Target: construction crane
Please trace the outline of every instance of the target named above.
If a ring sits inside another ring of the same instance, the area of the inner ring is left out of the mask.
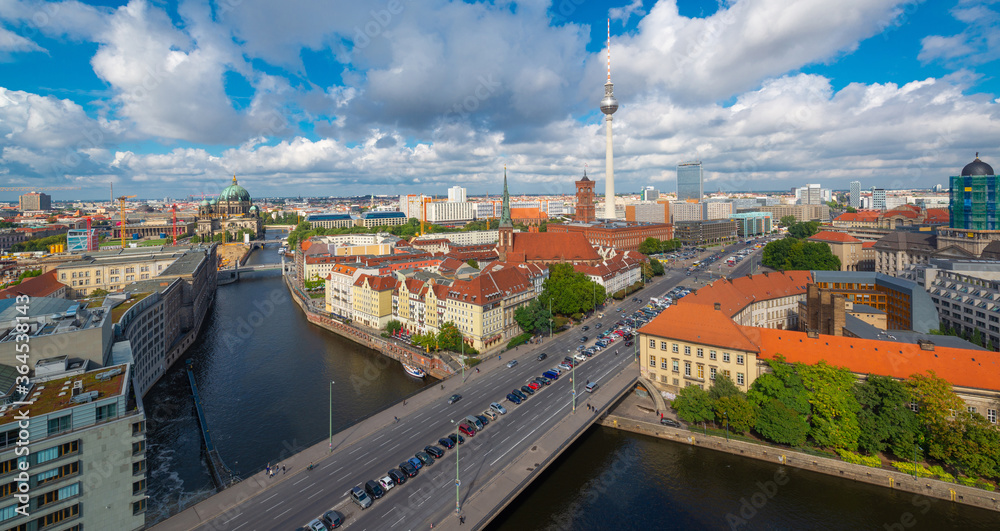
[[[136,195],[131,195],[127,196],[121,196],[116,199],[119,201],[120,225],[121,243],[122,250],[126,248],[126,235],[125,231],[126,229],[125,225],[126,221],[125,212],[125,201],[129,199],[137,197]]]
[[[46,191],[73,190],[78,190],[82,188],[78,186],[65,186],[61,187],[0,187],[0,191],[7,192],[23,192]]]

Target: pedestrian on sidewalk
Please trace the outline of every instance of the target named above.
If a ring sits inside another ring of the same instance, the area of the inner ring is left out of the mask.
[[[285,465],[282,465],[282,473],[284,474],[286,473],[286,469]]]
[[[465,520],[465,516],[463,515],[459,517],[460,523],[460,525],[464,525]]]

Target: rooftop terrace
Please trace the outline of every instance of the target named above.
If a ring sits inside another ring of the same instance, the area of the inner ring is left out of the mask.
[[[26,401],[30,402],[30,415],[35,417],[91,401],[116,396],[124,392],[127,370],[127,365],[123,364],[81,374],[59,378],[43,382],[36,383]],[[9,422],[17,412],[18,408],[0,408],[0,423]],[[82,386],[74,401],[73,385]]]

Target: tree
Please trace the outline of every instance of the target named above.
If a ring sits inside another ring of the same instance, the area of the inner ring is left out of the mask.
[[[956,412],[965,410],[964,403],[953,391],[950,383],[936,375],[934,371],[928,369],[927,374],[913,374],[906,382],[910,392],[911,400],[917,403],[917,415],[918,425],[923,426],[927,453],[934,458],[948,461],[950,453],[949,448],[961,443],[961,439],[955,439],[956,435],[960,436],[950,421]]]
[[[917,431],[917,416],[909,407],[910,393],[905,384],[892,378],[878,375],[868,375],[866,381],[856,386],[854,392],[861,409],[858,414],[858,423],[860,430],[858,445],[859,449],[869,454],[873,454],[890,449],[895,456],[904,459],[910,457],[916,441]]]
[[[840,260],[832,254],[828,245],[822,242],[802,241],[787,237],[767,244],[762,255],[762,264],[780,270],[840,270]]]
[[[649,255],[659,253],[662,247],[661,241],[655,238],[649,237],[640,243],[638,250],[641,254]]]
[[[429,333],[416,334],[411,337],[411,340],[413,344],[426,351],[437,350],[438,346],[438,338],[433,332],[427,332]]]
[[[108,291],[100,288],[93,290],[90,294],[91,297],[97,297],[106,296],[110,293]]]
[[[474,259],[469,259],[466,263],[471,266],[477,269],[480,269],[478,262]]]
[[[809,427],[808,422],[799,414],[777,399],[768,399],[759,411],[754,428],[760,435],[773,442],[795,446],[800,446],[806,441],[806,437]]]
[[[402,329],[402,323],[397,320],[393,319],[388,321],[385,328],[386,332],[391,335],[396,333]]]
[[[543,305],[539,299],[534,299],[528,304],[515,309],[514,318],[524,332],[535,333],[547,332],[550,328],[550,324],[552,321],[552,315],[548,310],[547,306]]]
[[[815,365],[794,364],[808,393],[808,398],[812,408],[810,436],[820,445],[828,447],[845,449],[853,451],[857,449],[860,432],[857,417],[860,406],[853,392],[856,380],[853,374],[847,368],[831,366],[822,360]]]
[[[809,221],[807,222],[800,222],[789,226],[788,231],[791,236],[798,239],[807,238],[816,234],[819,232],[820,223],[817,221]]]
[[[755,407],[741,394],[736,394],[719,397],[714,403],[714,409],[717,421],[722,422],[728,421],[729,428],[735,432],[740,433],[745,433],[751,430],[755,426],[757,414]]]
[[[650,259],[649,265],[653,275],[660,276],[665,275],[665,270],[662,264],[659,260],[654,259]]]
[[[712,409],[712,401],[707,392],[700,387],[692,385],[683,388],[672,402],[672,407],[676,410],[679,417],[689,423],[695,423],[708,421],[713,419],[714,415]]]
[[[780,224],[785,227],[789,227],[797,222],[797,218],[793,215],[788,215],[780,218],[779,221]]]
[[[437,335],[438,348],[458,352],[463,349],[464,337],[461,332],[453,322],[446,322],[440,326],[440,330]]]
[[[724,397],[730,397],[743,395],[742,391],[738,388],[731,378],[723,373],[717,374],[713,384],[709,391],[709,396],[714,402]]]
[[[552,303],[551,307],[553,312],[562,315],[569,315],[586,312],[594,309],[595,305],[605,300],[607,296],[604,287],[592,282],[585,274],[575,271],[571,264],[552,264],[550,268],[550,277],[545,281],[543,294],[538,299],[547,307],[550,299]]]

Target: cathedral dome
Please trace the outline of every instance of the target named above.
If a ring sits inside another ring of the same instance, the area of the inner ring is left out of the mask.
[[[990,165],[980,160],[977,152],[975,160],[964,167],[961,176],[969,176],[994,175],[994,170]]]
[[[234,175],[232,184],[223,190],[219,197],[219,201],[244,202],[250,202],[251,200],[250,194],[243,187],[238,185],[235,175]]]

